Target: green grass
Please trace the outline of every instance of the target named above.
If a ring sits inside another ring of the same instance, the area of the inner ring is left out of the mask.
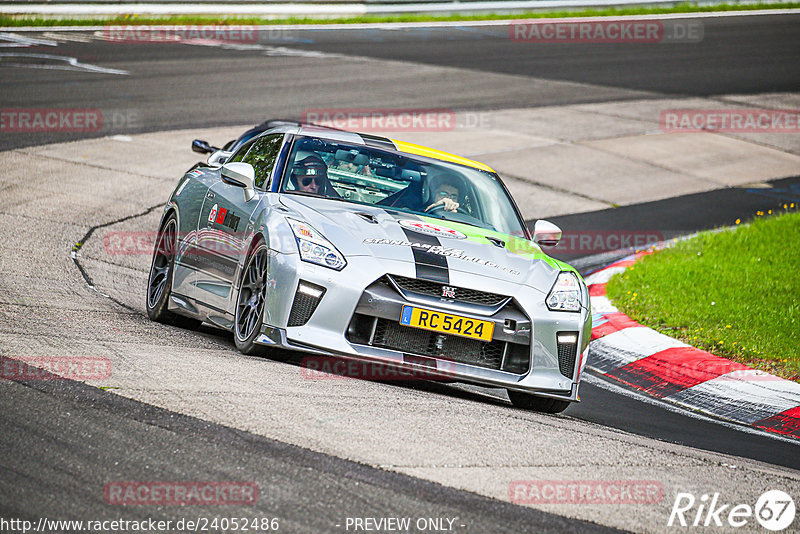
[[[776,216],[758,217],[750,224],[717,232],[706,232],[647,257],[611,280],[607,286],[608,296],[620,310],[640,323],[709,352],[794,380],[800,379],[800,213],[792,203],[786,212]]]
[[[108,17],[80,18],[66,18],[0,14],[0,27],[49,26],[92,26],[100,24],[119,25],[144,25],[148,24],[171,25],[203,24],[208,25],[233,25],[319,24],[410,22],[461,21],[484,20],[509,20],[533,18],[547,18],[636,15],[729,11],[768,9],[800,9],[800,2],[781,2],[776,3],[702,5],[684,3],[669,7],[612,8],[600,9],[588,9],[573,11],[534,12],[507,14],[448,15],[444,16],[416,14],[385,16],[366,16],[335,18],[303,18],[295,17],[279,19],[273,19],[258,17],[226,15],[158,16],[145,16],[129,15]],[[464,4],[464,9],[469,9],[468,4]]]

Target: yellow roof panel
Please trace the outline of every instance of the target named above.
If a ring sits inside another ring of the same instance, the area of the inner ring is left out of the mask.
[[[427,147],[397,140],[391,139],[399,151],[412,154],[438,159],[468,166],[494,173],[495,171],[485,164],[459,156]]]

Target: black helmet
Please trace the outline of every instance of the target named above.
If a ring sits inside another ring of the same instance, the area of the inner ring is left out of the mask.
[[[294,163],[292,169],[292,174],[297,177],[314,176],[323,176],[327,177],[327,167],[324,162],[319,156],[313,155],[309,155],[303,159]]]

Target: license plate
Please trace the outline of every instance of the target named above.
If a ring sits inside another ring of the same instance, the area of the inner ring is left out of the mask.
[[[461,336],[484,341],[492,341],[494,322],[475,319],[409,306],[403,306],[399,324],[407,326]]]

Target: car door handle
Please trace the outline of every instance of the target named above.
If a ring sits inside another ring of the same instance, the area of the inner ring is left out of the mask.
[[[207,198],[209,199],[213,199],[215,198],[215,194],[213,192],[209,191],[207,193]]]

